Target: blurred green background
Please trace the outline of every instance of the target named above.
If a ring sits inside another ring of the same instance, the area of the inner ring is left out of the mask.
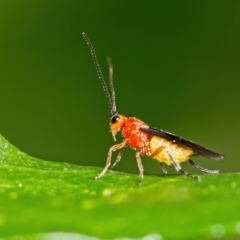
[[[94,45],[103,73],[107,80],[108,72],[105,56],[113,58],[117,106],[119,113],[139,118],[153,127],[161,128],[192,140],[228,156],[225,160],[218,162],[198,157],[197,162],[207,168],[218,169],[222,172],[240,171],[240,163],[238,150],[240,129],[240,1],[207,1],[112,1],[108,0],[100,1],[85,0],[51,1],[47,0],[35,1],[23,0],[19,1],[0,0],[0,68],[1,90],[0,98],[1,106],[0,131],[3,136],[20,149],[33,156],[47,160],[68,162],[80,165],[104,166],[108,150],[114,143],[108,127],[110,116],[108,105],[96,73],[90,53],[81,33],[86,32]],[[138,172],[134,152],[128,149],[116,169],[127,172]],[[144,157],[145,174],[160,174],[161,171],[156,162]],[[182,165],[189,172],[196,172],[187,164]],[[118,135],[118,142],[122,138]]]

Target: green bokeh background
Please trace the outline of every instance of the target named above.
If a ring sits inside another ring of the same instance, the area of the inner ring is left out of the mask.
[[[143,120],[153,127],[158,127],[195,141],[228,156],[225,160],[217,162],[202,158],[195,161],[206,167],[219,169],[223,172],[240,171],[240,165],[238,148],[240,131],[240,1],[207,1],[109,1],[76,0],[58,1],[0,0],[0,68],[1,90],[0,98],[1,106],[0,133],[17,147],[33,156],[47,160],[68,162],[80,165],[104,166],[108,149],[113,143],[108,124],[110,117],[108,105],[96,73],[89,50],[81,34],[84,30],[88,35],[96,50],[103,73],[107,77],[108,72],[105,56],[112,57],[114,65],[114,77],[118,111],[128,116],[134,116]],[[115,169],[127,172],[138,172],[133,151],[127,149],[121,163]],[[161,174],[156,162],[144,157],[143,162],[146,174]],[[191,172],[195,172],[189,165],[183,164],[184,168]]]

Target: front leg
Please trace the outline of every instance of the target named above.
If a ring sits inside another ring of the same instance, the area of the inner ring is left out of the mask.
[[[114,168],[117,163],[121,160],[125,147],[123,147],[119,152],[117,156],[116,160],[110,168],[112,168],[110,169]]]
[[[95,179],[97,179],[103,176],[107,170],[110,166],[111,164],[111,160],[112,152],[117,150],[120,149],[124,148],[127,144],[127,140],[125,140],[125,141],[119,144],[117,144],[111,147],[109,150],[106,164],[103,170],[102,171],[102,172],[95,176]]]

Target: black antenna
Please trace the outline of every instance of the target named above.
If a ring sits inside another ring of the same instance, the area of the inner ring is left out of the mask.
[[[111,114],[115,115],[117,114],[116,104],[115,93],[113,81],[113,66],[111,58],[107,57],[106,59],[109,67],[109,77],[110,87],[112,95],[112,110],[115,112]]]
[[[86,35],[84,31],[82,34],[88,45],[90,49],[91,54],[93,58],[94,63],[98,76],[102,83],[103,88],[108,101],[109,106],[111,110],[111,114],[113,115],[117,114],[115,103],[115,102],[113,103],[110,96],[107,86],[101,71],[97,58],[95,51],[92,44],[87,35]],[[114,93],[114,97],[112,97],[112,99],[116,99],[115,98],[114,88],[112,91],[113,85],[113,83],[111,79],[110,81],[111,88],[113,95]],[[111,67],[109,66],[109,72],[113,71],[110,69]],[[112,73],[110,73],[110,77],[112,80]]]

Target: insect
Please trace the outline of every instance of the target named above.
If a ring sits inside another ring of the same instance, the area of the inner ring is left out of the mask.
[[[144,177],[144,169],[141,160],[141,155],[146,155],[158,161],[164,173],[167,174],[164,164],[173,165],[177,172],[180,172],[186,176],[190,176],[187,172],[182,169],[180,163],[187,161],[194,167],[206,173],[213,174],[219,173],[219,170],[209,170],[195,163],[191,158],[192,156],[199,155],[215,160],[219,160],[224,158],[224,156],[214,151],[171,133],[163,130],[149,127],[146,123],[134,117],[127,117],[118,113],[116,107],[115,92],[113,82],[113,67],[111,59],[107,57],[107,61],[109,68],[109,78],[111,93],[111,97],[108,88],[101,71],[94,48],[88,37],[85,33],[82,33],[90,49],[97,72],[99,78],[102,84],[111,111],[110,130],[115,142],[116,140],[115,135],[121,131],[123,142],[113,145],[109,150],[105,167],[103,169],[99,174],[95,176],[95,179],[102,177],[110,167],[112,168],[121,160],[125,147],[129,146],[135,150],[136,150],[136,158],[140,176],[139,182],[141,183]],[[111,162],[112,152],[119,150],[116,160],[111,167]]]

